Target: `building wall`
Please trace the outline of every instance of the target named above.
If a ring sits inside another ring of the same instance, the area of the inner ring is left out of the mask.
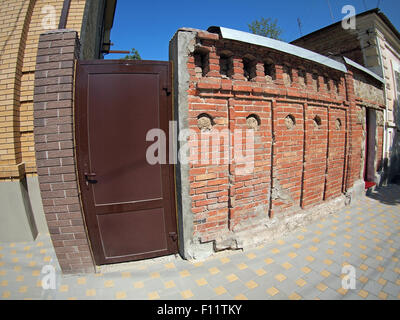
[[[217,34],[187,29],[179,30],[170,45],[178,56],[174,57],[175,72],[178,104],[175,111],[181,114],[187,114],[187,118],[179,117],[181,132],[186,126],[194,133],[189,140],[192,153],[191,160],[208,153],[208,160],[215,154],[229,160],[219,163],[192,161],[187,169],[187,187],[182,178],[177,190],[189,189],[183,204],[189,212],[181,212],[180,221],[189,221],[193,227],[190,241],[185,240],[186,256],[190,257],[203,244],[203,251],[241,246],[250,239],[269,233],[268,226],[273,220],[282,229],[295,227],[290,223],[282,222],[289,214],[294,220],[317,207],[323,212],[328,211],[329,204],[358,188],[362,190],[362,164],[363,121],[356,121],[362,108],[358,105],[360,101],[367,101],[376,108],[380,108],[383,100],[383,90],[369,76],[359,75],[354,81],[353,72],[345,73],[308,61],[263,47],[221,39]],[[254,131],[254,161],[243,164],[238,162],[234,154],[236,136],[220,141],[220,150],[205,149],[202,143],[210,135],[227,131],[233,133],[235,129],[250,130]],[[251,163],[255,164],[249,172],[241,172],[237,170]],[[382,147],[382,133],[378,132],[378,144]],[[227,157],[221,150],[231,150]],[[304,223],[297,221],[294,225]]]
[[[18,226],[12,229],[10,237],[0,233],[0,239],[13,241],[12,234],[16,234],[16,239],[30,240],[36,236],[37,232],[26,232],[27,228],[18,228],[19,224],[14,224],[13,218],[19,215],[26,216],[29,223],[35,225],[31,229],[41,232],[47,232],[47,228],[43,222],[43,209],[38,192],[37,173],[35,156],[33,131],[34,127],[33,110],[34,76],[39,37],[40,33],[47,31],[43,28],[42,21],[52,22],[45,18],[54,11],[55,15],[54,26],[58,27],[63,1],[57,0],[30,0],[26,1],[14,0],[0,0],[0,7],[0,96],[0,184],[20,190],[24,190],[23,182],[28,179],[28,192],[21,192],[20,196],[32,204],[28,206],[23,206],[19,204],[12,205],[7,211],[1,213],[5,227],[7,223]],[[67,27],[80,32],[86,0],[72,0],[67,22]],[[3,192],[0,196],[0,202],[9,201]]]
[[[386,105],[385,122],[383,130],[382,145],[383,150],[378,152],[383,154],[385,170],[379,180],[383,179],[384,183],[389,182],[392,177],[394,177],[400,173],[399,158],[400,160],[399,127],[395,122],[396,114],[396,94],[392,67],[394,63],[399,63],[400,59],[400,40],[383,20],[375,13],[371,13],[366,15],[356,16],[356,30],[344,30],[339,23],[326,28],[296,40],[291,43],[320,53],[328,56],[332,54],[339,56],[345,56],[353,60],[366,67],[380,76],[386,81],[384,101]]]

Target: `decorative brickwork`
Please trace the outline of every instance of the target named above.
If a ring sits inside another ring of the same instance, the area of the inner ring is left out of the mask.
[[[60,265],[64,273],[93,272],[94,268],[86,234],[79,195],[79,190],[76,173],[76,166],[74,154],[73,121],[73,104],[74,62],[79,54],[79,42],[76,31],[58,30],[53,32],[49,32],[41,35],[39,40],[35,78],[34,108],[35,128],[34,133],[37,164],[40,186],[44,210],[50,233]]]
[[[200,134],[196,119],[200,113],[209,114],[216,122],[212,130],[222,130],[247,129],[249,115],[256,114],[261,122],[255,133],[254,158],[254,169],[251,174],[239,175],[234,171],[238,163],[218,164],[191,163],[189,171],[190,190],[193,218],[193,240],[201,243],[216,241],[219,248],[223,248],[225,244],[218,244],[219,239],[233,238],[226,235],[256,227],[260,222],[282,214],[299,212],[345,195],[361,177],[361,147],[363,131],[362,123],[357,122],[357,114],[360,110],[357,106],[352,72],[344,73],[313,62],[304,60],[263,47],[222,39],[216,34],[191,30],[183,31],[196,33],[193,54],[188,55],[187,68],[190,78],[187,94],[189,128]],[[207,52],[207,57],[203,57],[202,64],[208,67],[198,73],[199,64],[196,60],[196,53]],[[371,80],[363,76],[366,85],[375,85],[376,91],[382,90]],[[195,150],[204,153],[200,145],[192,144]],[[378,108],[381,101],[369,101]],[[232,149],[232,145],[222,144],[226,148]],[[382,142],[378,138],[378,149]],[[227,64],[227,56],[231,62]]]

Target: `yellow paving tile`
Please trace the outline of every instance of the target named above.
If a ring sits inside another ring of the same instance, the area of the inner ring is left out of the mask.
[[[277,241],[277,244],[281,245],[285,245],[283,244],[287,243],[283,240],[281,239]]]
[[[86,284],[86,278],[85,277],[81,277],[77,279],[77,284],[82,285]]]
[[[239,279],[235,274],[231,274],[227,276],[226,279],[230,282],[231,282],[235,281]]]
[[[320,239],[318,238],[314,238],[311,240],[315,243],[320,243]]]
[[[327,249],[326,252],[327,254],[332,255],[334,254],[334,250],[330,249]]]
[[[251,280],[252,281],[248,281],[245,285],[250,289],[253,289],[257,287],[258,287],[258,285],[255,281]]]
[[[312,271],[311,270],[309,267],[302,267],[301,269],[303,273],[307,274]]]
[[[220,270],[218,268],[214,267],[212,268],[211,268],[208,270],[210,274],[214,275],[220,272]]]
[[[274,254],[276,254],[280,253],[280,250],[276,248],[275,248],[270,251]]]
[[[182,278],[190,276],[190,272],[188,270],[184,270],[180,272],[179,273]]]
[[[2,293],[2,298],[6,299],[10,297],[11,295],[10,291],[6,291]]]
[[[293,259],[293,258],[297,257],[297,254],[293,252],[290,252],[288,255],[289,257]]]
[[[21,282],[24,281],[24,276],[22,275],[18,275],[20,276],[17,276],[16,280],[17,282]]]
[[[304,280],[305,279],[300,278],[294,282],[300,287],[302,287],[308,283]]]
[[[328,243],[329,245],[334,246],[336,245],[336,242],[332,240],[329,240]]]
[[[359,277],[359,282],[360,280],[363,284],[364,283],[368,282],[368,278],[362,275],[362,276]]]
[[[315,258],[311,256],[307,256],[306,259],[307,261],[312,262],[316,259]]]
[[[121,272],[122,279],[123,278],[130,278],[131,277],[131,273],[129,272]]]
[[[324,261],[323,259],[323,263],[327,265],[331,265],[333,262],[333,261],[329,259],[325,259]]]
[[[126,299],[127,297],[127,296],[126,292],[122,291],[120,291],[116,293],[115,298],[118,299]]]
[[[4,276],[8,273],[7,272],[6,270],[0,270],[0,276]]]
[[[115,287],[114,286],[114,282],[112,280],[108,280],[104,282],[104,287],[109,288]]]
[[[357,294],[360,296],[365,299],[368,295],[369,293],[368,292],[364,290],[359,290],[361,291]]]
[[[299,235],[298,234],[297,239],[302,240],[304,240],[305,237],[303,235]]]
[[[0,286],[4,287],[7,286],[8,286],[8,281],[7,280],[3,280],[0,284]]]
[[[86,296],[91,297],[96,296],[96,290],[94,289],[87,289],[86,292]]]
[[[155,291],[153,292],[148,293],[148,298],[149,300],[153,300],[160,299],[160,297],[158,293],[158,292]]]
[[[388,295],[387,293],[381,291],[378,295],[379,298],[383,300],[386,300]]]
[[[15,266],[13,269],[14,271],[19,272],[21,271],[22,267],[20,266]]]
[[[385,268],[381,266],[379,266],[375,269],[379,272],[384,272]]]
[[[295,244],[291,245],[297,249],[301,248],[302,245],[298,243],[293,243]]]
[[[239,270],[244,270],[248,268],[248,267],[245,263],[241,263],[237,265],[237,266]]]
[[[43,261],[46,262],[51,262],[51,257],[49,256],[47,256],[43,258]]]
[[[279,281],[280,282],[281,282],[287,279],[287,277],[285,275],[281,274],[277,274],[275,277],[275,279]]]
[[[256,258],[257,256],[253,253],[249,253],[247,256],[247,258],[251,260]]]
[[[166,289],[170,289],[171,288],[176,287],[176,285],[174,281],[172,280],[165,282],[164,285]]]
[[[352,245],[349,243],[344,243],[344,245],[345,247],[350,248]]]
[[[43,242],[39,242],[35,245],[38,247],[41,247],[45,244]]]
[[[319,251],[318,250],[318,248],[314,246],[311,246],[310,248],[309,246],[309,250],[313,252]]]
[[[172,269],[176,268],[175,264],[171,262],[172,263],[168,263],[163,266],[167,269]]]
[[[259,276],[262,276],[266,274],[267,273],[264,269],[260,268],[261,269],[256,270],[256,274]]]
[[[351,257],[349,256],[353,255],[349,252],[345,251],[343,254],[343,256],[347,257]]]
[[[320,283],[315,287],[322,292],[326,290],[328,288],[324,283]]]
[[[194,295],[191,290],[188,290],[181,292],[181,296],[185,299],[188,299],[194,296]]]
[[[32,253],[28,253],[28,255],[27,253],[25,257],[28,259],[30,259],[34,256],[33,255]]]
[[[289,294],[289,299],[292,300],[301,300],[302,298],[300,295],[295,292],[293,292],[290,296]]]
[[[134,288],[139,289],[144,287],[144,283],[141,281],[137,281],[139,282],[134,282],[133,284]]]
[[[282,267],[286,269],[287,270],[291,269],[293,266],[288,262],[286,262],[282,264]]]
[[[236,296],[233,298],[236,300],[248,300],[248,299],[244,294],[240,294]]]
[[[197,262],[192,264],[197,267],[203,266],[204,263],[202,262]]]
[[[377,282],[382,285],[384,286],[387,282],[388,281],[383,278],[379,278]]]
[[[383,261],[385,259],[381,256],[376,256],[376,260],[381,261]]]
[[[326,278],[330,276],[331,273],[330,272],[326,270],[322,270],[320,273],[322,276]]]
[[[360,269],[364,271],[368,269],[368,266],[364,264],[361,264],[360,267]]]
[[[222,286],[220,286],[214,289],[214,290],[217,295],[221,295],[227,292],[225,288]]]
[[[279,290],[274,287],[272,287],[266,290],[266,291],[269,295],[274,296],[279,293]]]
[[[220,263],[225,264],[230,262],[230,259],[226,257],[224,257],[219,260],[222,262]]]
[[[62,285],[61,287],[60,285],[59,291],[62,292],[68,292],[69,288],[69,286],[67,285]]]
[[[0,262],[0,267],[4,266],[5,264],[5,262]]]
[[[154,279],[155,278],[160,278],[160,274],[157,272],[152,272],[150,275],[150,277]]]
[[[13,263],[17,263],[19,260],[19,258],[13,258],[12,261]]]
[[[340,288],[336,290],[339,294],[344,295],[348,292],[348,290],[343,288]]]
[[[28,267],[32,267],[36,266],[37,263],[34,261],[30,261],[28,265],[30,266]]]
[[[209,283],[207,281],[205,278],[200,278],[202,279],[197,279],[196,282],[198,286],[203,286]]]

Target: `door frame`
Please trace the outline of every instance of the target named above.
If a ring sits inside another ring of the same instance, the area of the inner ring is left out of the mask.
[[[102,258],[100,252],[104,252],[99,246],[100,234],[98,224],[94,221],[96,218],[96,213],[89,214],[89,206],[82,195],[82,189],[85,185],[86,179],[84,174],[87,169],[86,166],[88,156],[84,150],[89,150],[88,139],[88,132],[82,127],[81,122],[88,122],[87,113],[85,110],[86,103],[83,99],[87,96],[81,92],[88,92],[86,77],[83,68],[86,65],[118,65],[124,73],[130,73],[123,69],[132,66],[151,66],[158,65],[167,67],[167,79],[162,88],[166,93],[167,109],[168,121],[172,121],[174,117],[172,95],[172,74],[171,62],[163,61],[137,60],[89,60],[87,61],[77,61],[76,66],[74,116],[73,114],[75,126],[74,131],[74,136],[76,148],[76,162],[79,190],[83,213],[84,225],[88,238],[93,259],[96,265],[100,265],[117,263],[128,262],[124,257],[120,258]],[[173,235],[167,233],[168,255],[177,254],[179,251],[178,227],[176,195],[175,164],[164,164],[169,167],[167,176],[170,195],[170,219],[166,219],[165,224],[168,229],[173,228]],[[153,257],[148,254],[138,254],[130,261],[134,261],[162,256],[166,254],[160,255],[156,253]],[[169,150],[169,145],[174,142],[168,140],[168,133],[166,150]],[[88,223],[93,227],[88,228]]]

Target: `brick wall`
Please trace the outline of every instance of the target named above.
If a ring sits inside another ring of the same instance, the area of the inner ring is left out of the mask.
[[[79,190],[76,173],[76,166],[74,154],[73,121],[73,92],[75,60],[79,54],[79,42],[76,31],[59,30],[42,34],[39,41],[35,77],[34,104],[35,131],[34,129],[36,155],[40,187],[44,210],[50,233],[60,266],[64,273],[94,272],[94,268],[86,234],[79,196]]]
[[[1,70],[0,86],[1,90],[0,103],[0,180],[7,180],[21,177],[25,174],[30,175],[36,175],[36,168],[33,131],[33,98],[34,76],[39,36],[44,30],[41,23],[48,12],[42,11],[45,6],[52,6],[55,10],[55,22],[57,27],[64,1],[54,0],[31,0],[27,1],[13,0],[1,0],[0,5],[0,18]],[[72,0],[66,27],[80,32],[86,0]]]
[[[254,132],[254,170],[248,174],[237,174],[236,168],[241,165],[236,162],[233,155],[234,137],[224,147],[230,149],[230,162],[219,165],[192,163],[189,172],[190,195],[192,202],[194,239],[204,242],[221,239],[228,233],[253,228],[261,219],[309,208],[343,195],[360,179],[363,126],[357,120],[359,109],[354,91],[353,72],[344,73],[337,70],[263,47],[222,39],[217,34],[190,30],[197,34],[186,67],[190,75],[188,95],[189,127],[200,136],[202,129],[199,120],[205,113],[214,125],[209,133],[222,130],[249,129],[248,117],[255,115],[258,125],[251,127]],[[202,149],[201,143],[191,142],[193,154],[208,152],[211,159],[212,151]]]

